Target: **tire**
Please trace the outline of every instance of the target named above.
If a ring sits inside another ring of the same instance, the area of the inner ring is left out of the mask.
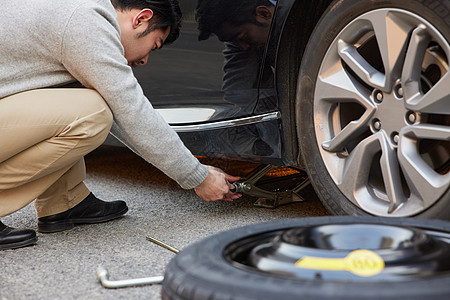
[[[449,96],[450,74],[448,66],[450,61],[450,8],[448,0],[421,1],[417,0],[339,0],[332,3],[319,22],[309,41],[300,69],[296,104],[297,124],[300,152],[312,183],[320,199],[329,212],[336,215],[364,215],[450,219],[450,101]]]
[[[341,216],[339,217],[326,217],[280,220],[252,225],[227,231],[217,234],[191,245],[182,251],[170,261],[167,267],[162,286],[162,299],[167,300],[184,300],[189,299],[202,300],[237,299],[248,300],[281,299],[285,300],[294,299],[436,299],[443,299],[450,294],[450,274],[448,270],[433,276],[424,276],[423,269],[419,269],[419,276],[402,281],[391,280],[381,276],[381,281],[328,280],[323,278],[301,279],[271,274],[248,267],[240,267],[228,259],[229,253],[238,248],[239,242],[248,238],[259,238],[277,231],[293,228],[317,226],[333,224],[338,225],[358,224],[359,226],[371,224],[380,224],[392,226],[406,226],[423,229],[430,231],[437,230],[448,237],[444,247],[447,256],[443,258],[447,269],[450,269],[449,258],[450,250],[448,238],[450,230],[450,223],[445,221],[408,218],[356,217]]]

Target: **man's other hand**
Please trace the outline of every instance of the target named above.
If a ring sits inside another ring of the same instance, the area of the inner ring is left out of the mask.
[[[201,198],[206,201],[211,201],[222,200],[231,201],[237,199],[242,196],[240,193],[234,193],[229,190],[234,186],[229,182],[233,182],[241,178],[224,173],[221,169],[210,166],[206,166],[208,170],[208,175],[206,179],[198,186],[194,189],[197,194]]]

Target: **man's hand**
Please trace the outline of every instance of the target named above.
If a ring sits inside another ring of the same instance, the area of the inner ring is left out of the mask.
[[[239,177],[229,175],[220,169],[210,166],[206,166],[208,170],[208,175],[206,179],[198,186],[194,189],[197,194],[201,198],[206,201],[211,201],[222,200],[231,201],[237,199],[243,195],[237,193],[233,193],[229,190],[234,186],[229,182],[233,182],[239,179]]]

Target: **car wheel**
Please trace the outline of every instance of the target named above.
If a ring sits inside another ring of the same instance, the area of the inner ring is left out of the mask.
[[[401,217],[416,216],[420,217],[450,219],[450,77],[449,72],[450,50],[450,8],[447,0],[426,1],[410,0],[341,0],[333,2],[318,24],[309,42],[300,68],[296,108],[300,150],[309,175],[314,187],[325,207],[333,214],[366,215]]]
[[[450,223],[445,221],[407,218],[357,217],[340,216],[281,220],[247,226],[219,233],[189,246],[174,257],[167,266],[162,288],[162,299],[178,300],[185,299],[208,300],[231,299],[238,300],[293,299],[443,299],[450,294]]]

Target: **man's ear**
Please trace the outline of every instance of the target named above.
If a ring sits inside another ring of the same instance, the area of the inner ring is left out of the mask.
[[[153,16],[153,12],[151,9],[147,8],[140,10],[135,16],[134,16],[132,21],[133,23],[133,29],[135,29],[144,23],[149,21]]]
[[[267,7],[262,5],[255,8],[256,21],[260,23],[266,24],[270,24],[273,14],[270,8]]]

